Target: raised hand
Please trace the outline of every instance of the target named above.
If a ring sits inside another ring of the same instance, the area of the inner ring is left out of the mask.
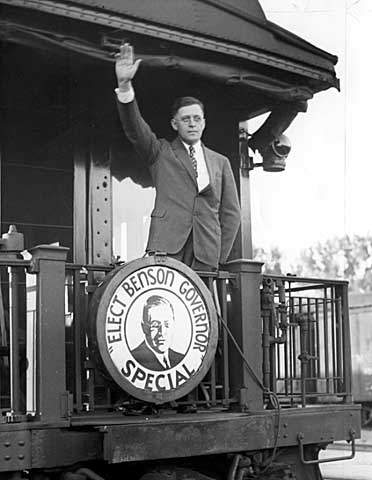
[[[119,90],[124,91],[129,91],[131,81],[134,77],[138,69],[141,59],[134,61],[134,57],[133,48],[128,42],[120,46],[120,51],[115,57],[115,69]]]

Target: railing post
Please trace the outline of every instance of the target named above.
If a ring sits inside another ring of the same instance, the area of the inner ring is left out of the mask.
[[[32,256],[30,273],[37,273],[36,322],[36,334],[35,338],[36,362],[35,382],[36,396],[36,418],[44,422],[59,421],[69,415],[69,397],[66,391],[65,335],[65,314],[64,310],[65,288],[65,265],[68,248],[50,245],[40,245],[29,250]]]
[[[341,300],[340,322],[342,323],[342,329],[343,355],[342,359],[343,363],[343,368],[344,384],[343,386],[345,394],[345,403],[352,403],[353,400],[352,395],[352,365],[351,344],[350,325],[349,308],[348,285],[344,284],[336,288],[336,298]]]
[[[237,275],[237,283],[233,287],[231,294],[231,314],[229,318],[229,327],[234,337],[238,343],[250,368],[254,372],[254,376],[249,370],[234,344],[229,347],[230,365],[234,366],[231,371],[231,393],[238,398],[242,409],[247,410],[259,410],[263,408],[262,373],[263,369],[262,362],[262,324],[260,302],[260,289],[262,278],[261,271],[263,263],[245,259],[240,259],[226,263],[225,269]]]
[[[25,308],[23,291],[25,282],[25,275],[23,267],[18,267],[8,266],[8,278],[9,330],[9,352],[10,374],[10,411],[7,415],[7,420],[13,422],[22,421],[24,417],[24,407],[22,404],[22,392],[24,392],[24,386],[21,380],[21,369],[20,365],[24,355],[24,351],[20,351],[20,339],[24,342],[25,330],[25,319],[24,321]],[[23,234],[18,232],[15,225],[10,225],[8,232],[2,235],[0,241],[0,251],[2,260],[8,260],[10,264],[14,261],[19,261],[22,257],[21,252],[24,248],[24,238]],[[0,334],[2,346],[6,348],[7,344],[4,305],[3,300],[2,287],[0,284],[0,321],[2,325]]]

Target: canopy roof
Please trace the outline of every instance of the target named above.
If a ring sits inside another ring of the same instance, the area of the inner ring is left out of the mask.
[[[283,60],[292,61],[328,72],[332,78],[334,74],[333,67],[337,60],[335,56],[329,54],[267,20],[258,0],[123,0],[79,0],[72,3],[95,8],[141,20],[177,31],[187,32],[199,36],[200,40],[209,38],[221,42],[221,49],[224,42],[228,43],[231,49],[230,54],[239,56],[239,48],[250,50],[254,50],[258,53],[274,54]],[[220,48],[217,43],[215,49]]]
[[[334,71],[337,58],[267,20],[258,0],[86,0],[64,1],[40,0],[0,0],[1,3],[33,9],[96,23],[109,25],[113,27],[140,33],[227,54],[232,57],[245,58],[259,63],[270,64],[278,68],[284,68],[303,75],[316,78],[329,86],[339,86]]]
[[[235,87],[236,106],[244,104],[242,114],[248,117],[272,108],[277,102],[305,102],[318,92],[339,85],[334,68],[337,58],[267,20],[258,0],[77,0],[73,1],[33,0],[0,0],[0,4],[6,5],[0,24],[0,35],[10,42],[57,51],[68,51],[106,61],[113,61],[113,53],[124,40],[134,43],[138,55],[144,60],[142,65],[160,71],[185,72],[192,76],[214,81],[221,85]],[[307,107],[299,105],[297,110],[303,110]]]

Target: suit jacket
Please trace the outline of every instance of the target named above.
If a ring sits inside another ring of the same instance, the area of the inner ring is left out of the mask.
[[[134,358],[144,367],[154,371],[159,371],[166,370],[166,368],[158,359],[154,353],[150,350],[145,342],[143,342],[131,352]],[[171,349],[169,349],[168,352],[169,363],[171,368],[175,367],[184,357],[182,354]]]
[[[120,117],[125,134],[140,156],[147,162],[156,190],[155,206],[152,212],[147,251],[160,251],[172,254],[179,253],[192,231],[194,255],[196,259],[213,267],[217,267],[221,263],[225,263],[230,252],[240,224],[240,209],[237,191],[229,160],[224,156],[203,146],[210,183],[203,191],[199,192],[196,177],[187,151],[180,139],[176,138],[173,142],[157,138],[140,114],[136,100],[129,103],[118,103]]]

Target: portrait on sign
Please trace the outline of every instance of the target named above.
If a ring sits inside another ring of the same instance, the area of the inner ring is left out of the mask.
[[[174,339],[176,323],[173,305],[168,299],[160,295],[151,295],[146,301],[143,307],[142,314],[141,325],[144,336],[144,339],[131,353],[136,360],[143,366],[151,370],[157,371],[172,368],[178,364],[185,356],[186,348],[182,353],[177,351],[172,348],[172,344]]]

